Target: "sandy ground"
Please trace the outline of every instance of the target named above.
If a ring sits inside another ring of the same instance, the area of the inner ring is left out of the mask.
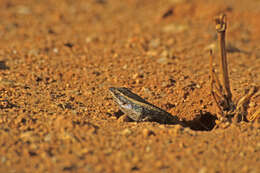
[[[253,86],[260,86],[260,0],[254,0],[218,0],[159,0],[77,0],[47,0],[43,1],[29,0],[1,0],[0,7],[0,152],[0,172],[22,173],[27,172],[192,172],[200,173],[245,172],[255,173],[260,172],[260,138],[259,134],[260,124],[259,120],[231,125],[225,128],[214,128],[217,109],[209,90],[209,55],[208,50],[212,48],[218,58],[217,37],[213,17],[221,12],[225,12],[228,20],[227,40],[230,81],[234,99],[239,98]],[[140,123],[119,121],[117,117],[118,108],[107,89],[112,86],[117,87],[127,87],[153,104],[184,120],[192,122],[190,128],[177,125],[165,125],[154,122],[146,122]],[[252,115],[260,105],[260,96],[251,99],[248,109],[248,116]]]

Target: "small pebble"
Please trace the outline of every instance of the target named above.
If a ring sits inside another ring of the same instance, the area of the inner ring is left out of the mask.
[[[18,14],[26,15],[31,13],[31,9],[29,7],[25,6],[18,6],[17,11]]]
[[[145,94],[149,94],[150,95],[151,94],[151,90],[149,88],[143,87],[142,90]]]
[[[167,127],[164,125],[159,125],[159,128],[165,129]]]
[[[167,58],[169,57],[169,51],[168,50],[164,50],[161,54],[162,57]]]
[[[131,77],[134,79],[136,79],[138,77],[138,73],[136,73]]]
[[[167,25],[162,28],[163,32],[170,33],[179,33],[189,29],[190,28],[186,25],[183,25],[174,23],[172,24]]]
[[[44,138],[44,141],[47,142],[51,141],[52,135],[51,134],[47,134]]]
[[[53,48],[53,52],[56,53],[60,52],[59,51],[58,48]]]
[[[249,105],[249,107],[255,107],[256,105],[256,103],[254,102],[250,102]]]
[[[154,39],[150,41],[149,46],[151,48],[157,48],[160,44],[160,39]]]
[[[159,160],[155,162],[155,166],[158,168],[164,167],[163,166],[163,162]]]
[[[170,129],[169,132],[171,134],[176,135],[180,132],[183,131],[184,128],[180,125],[175,125],[174,128]]]
[[[145,54],[148,55],[146,56],[153,57],[158,55],[157,51],[151,51],[153,50],[149,51]]]
[[[143,131],[143,135],[146,137],[148,137],[152,135],[155,136],[155,134],[152,130],[144,129]]]
[[[202,87],[198,84],[196,84],[196,88],[200,89]]]
[[[151,147],[149,146],[148,145],[145,149],[146,152],[150,152],[151,151]]]
[[[128,65],[126,64],[121,68],[126,69],[128,68]]]
[[[208,173],[207,168],[203,167],[197,172],[202,173],[207,173],[207,171]]]
[[[6,161],[6,157],[4,156],[2,156],[1,161],[3,163],[7,162]]]
[[[125,129],[120,133],[123,135],[128,136],[132,134],[132,131],[128,128],[126,129]]]
[[[161,57],[163,58],[159,58],[157,61],[158,63],[163,64],[167,64],[168,60],[166,57]]]

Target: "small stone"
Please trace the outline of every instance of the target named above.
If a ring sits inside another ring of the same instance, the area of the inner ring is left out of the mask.
[[[154,39],[150,41],[149,46],[151,48],[157,48],[160,44],[160,39]]]
[[[232,72],[237,72],[239,70],[236,68],[231,68]]]
[[[150,152],[151,151],[151,147],[149,146],[148,145],[145,149],[146,152]]]
[[[167,25],[162,28],[163,32],[170,33],[178,33],[182,32],[186,30],[188,30],[188,26],[187,25],[183,25],[174,23],[172,24]]]
[[[118,58],[119,56],[116,52],[113,56],[113,58]]]
[[[138,156],[134,156],[132,160],[132,161],[134,164],[138,164],[140,162],[140,158]]]
[[[242,158],[243,156],[244,158],[245,154],[244,152],[240,152],[239,154]]]
[[[6,157],[4,156],[1,157],[1,162],[4,163],[6,162]]]
[[[132,131],[128,128],[126,129],[125,129],[120,133],[123,135],[128,136],[132,134]]]
[[[168,86],[168,82],[164,81],[165,82],[162,82],[161,86],[163,87],[167,87]]]
[[[107,148],[109,149],[104,150],[104,154],[106,155],[110,155],[113,151],[113,149],[111,148]]]
[[[165,129],[167,127],[164,125],[159,125],[159,128]]]
[[[38,49],[31,49],[28,53],[29,56],[37,56],[39,53]]]
[[[136,73],[131,77],[134,79],[136,79],[138,77],[138,73]]]
[[[18,6],[17,11],[18,14],[21,14],[26,15],[31,13],[31,9],[29,7],[25,6]]]
[[[146,137],[148,137],[152,135],[155,136],[155,134],[152,130],[144,129],[143,131],[143,135]]]
[[[93,35],[94,36],[89,36],[85,38],[85,42],[88,43],[95,42],[99,41],[99,38],[97,36]]]
[[[226,128],[230,126],[230,122],[226,122],[224,123],[223,123],[221,127],[225,129]]]
[[[32,138],[32,132],[28,131],[29,132],[24,132],[20,134],[20,136],[22,139],[29,140]]]
[[[149,88],[143,87],[142,90],[144,93],[150,95],[151,94],[151,90]]]
[[[142,82],[142,80],[138,79],[135,80],[136,84],[141,84]]]
[[[203,167],[197,172],[202,173],[207,173],[207,168]]]
[[[170,0],[171,3],[175,4],[183,2],[185,0]]]
[[[167,45],[173,45],[175,42],[176,44],[176,40],[172,38],[171,37],[168,41],[167,39]]]
[[[257,146],[257,149],[260,149],[260,142],[258,142],[256,146]]]
[[[197,83],[195,87],[199,89],[202,87],[198,84]]]
[[[159,160],[155,162],[155,166],[158,168],[164,167],[163,166],[163,162]]]
[[[169,56],[169,51],[168,50],[164,50],[161,54],[162,57],[168,58]]]
[[[58,48],[53,48],[53,52],[56,53],[60,52],[59,51]]]
[[[184,131],[185,132],[191,136],[195,136],[196,134],[196,132],[195,131],[190,129],[191,128],[185,128]]]
[[[173,127],[175,128],[170,129],[169,132],[171,134],[176,135],[185,129],[180,125],[179,126],[178,124]]]
[[[86,37],[85,40],[86,43],[89,43],[93,40],[92,37]]]
[[[153,50],[149,51],[145,54],[150,57],[154,57],[158,55],[157,51],[151,51]]]
[[[166,57],[162,57],[158,59],[157,62],[161,64],[167,64],[168,60]]]
[[[122,67],[124,70],[128,68],[128,65],[126,64]]]
[[[47,142],[51,141],[52,136],[50,135],[52,134],[48,134],[44,137],[44,141]]]
[[[179,142],[179,147],[182,148],[186,148],[186,146],[182,141],[180,144]]]
[[[250,102],[249,105],[249,107],[255,107],[256,105],[256,103],[254,102]]]

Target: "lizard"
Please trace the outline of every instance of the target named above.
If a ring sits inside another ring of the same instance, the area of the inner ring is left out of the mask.
[[[176,124],[185,125],[184,122],[180,121],[176,116],[173,116],[169,113],[160,108],[155,106],[133,92],[127,88],[123,87],[110,87],[109,90],[111,94],[113,99],[117,104],[122,112],[131,119],[137,122],[148,121],[153,121],[164,124]]]

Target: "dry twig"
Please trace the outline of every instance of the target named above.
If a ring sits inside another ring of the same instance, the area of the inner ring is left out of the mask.
[[[238,101],[236,105],[232,100],[232,94],[231,92],[228,71],[228,66],[226,53],[225,34],[227,26],[226,20],[226,16],[222,13],[221,15],[215,18],[216,26],[216,30],[218,34],[219,41],[221,53],[220,63],[221,83],[216,74],[213,65],[213,55],[211,50],[210,53],[210,77],[211,89],[211,93],[216,104],[220,112],[221,116],[217,116],[220,121],[224,121],[233,117],[235,117],[238,121],[239,119],[243,120],[246,120],[247,111],[246,109],[251,97],[253,96],[256,91],[256,87],[251,88],[247,94],[240,99]],[[259,112],[260,110],[257,110],[256,113],[251,116],[249,120],[251,121],[258,117],[259,116]]]

